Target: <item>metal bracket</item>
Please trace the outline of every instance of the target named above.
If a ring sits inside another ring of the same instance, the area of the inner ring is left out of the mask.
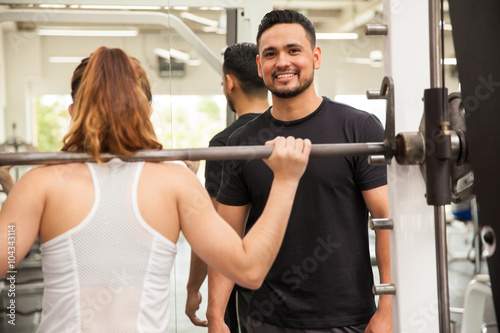
[[[395,130],[395,118],[394,95],[394,85],[393,80],[390,76],[385,76],[382,82],[381,86],[380,91],[374,90],[369,90],[365,93],[368,99],[386,99],[386,118],[384,136],[384,140],[383,142],[386,149],[384,155],[385,159],[385,163],[381,164],[390,164],[393,156],[395,156],[397,147],[396,145]],[[371,162],[377,162],[373,164],[380,164],[380,160],[371,159]]]
[[[453,203],[458,203],[468,201],[475,197],[474,177],[469,157],[469,151],[465,136],[466,132],[465,114],[460,92],[453,92],[448,97],[448,109],[451,129],[455,134],[455,142],[452,142],[452,150],[458,150],[458,153],[454,155],[451,165],[451,198]]]
[[[396,293],[396,288],[395,284],[391,283],[392,284],[387,284],[373,285],[372,288],[372,293],[375,295],[395,295]]]
[[[451,171],[451,201],[454,203],[469,201],[475,196],[474,181],[474,177],[469,158],[468,146],[465,138],[466,134],[465,115],[460,92],[455,92],[448,95],[448,113],[450,121],[451,159],[450,163]],[[397,150],[395,154],[395,158],[398,164],[405,165],[421,165],[424,179],[426,178],[425,171],[426,144],[424,136],[425,130],[425,126],[423,118],[418,132],[408,132],[398,133],[396,137],[396,142]]]
[[[394,221],[390,218],[374,218],[370,217],[369,220],[369,227],[373,230],[392,230],[394,226]]]
[[[365,35],[370,36],[378,35],[387,36],[388,32],[388,25],[384,24],[366,24],[364,28],[364,31]]]

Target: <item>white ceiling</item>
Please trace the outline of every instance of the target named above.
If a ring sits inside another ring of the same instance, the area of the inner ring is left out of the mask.
[[[273,8],[278,9],[291,9],[298,10],[311,19],[316,28],[317,32],[348,32],[363,26],[367,23],[381,22],[382,0],[272,0]],[[196,9],[182,10],[170,9],[170,13],[180,17],[181,13],[188,12],[213,21],[219,21],[225,10],[204,10]],[[205,25],[183,18],[186,24],[195,32],[201,32]],[[27,5],[13,5],[10,7],[19,8],[34,8]],[[20,28],[30,29],[29,25],[25,24],[20,24]],[[154,27],[141,27],[146,28],[154,29]],[[64,2],[60,0],[58,3]]]

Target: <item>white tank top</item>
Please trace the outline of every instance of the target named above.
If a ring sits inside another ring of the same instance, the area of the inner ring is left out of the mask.
[[[38,332],[72,333],[76,332],[95,333],[114,332],[167,332],[170,316],[169,309],[170,275],[176,251],[176,245],[149,226],[140,215],[137,200],[137,186],[144,162],[126,163],[118,159],[114,159],[100,166],[95,163],[88,163],[95,190],[94,204],[88,216],[76,227],[48,241],[41,245],[44,288],[42,317]]]

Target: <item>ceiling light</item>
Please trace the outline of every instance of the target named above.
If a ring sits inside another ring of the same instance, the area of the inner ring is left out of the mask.
[[[201,59],[192,59],[190,55],[187,53],[179,50],[173,49],[167,50],[160,48],[155,48],[154,51],[155,54],[165,59],[170,60],[170,58],[172,58],[185,63],[188,65],[193,66],[201,65],[202,62]]]
[[[217,11],[224,10],[224,8],[222,7],[201,7],[198,9],[203,10],[208,10]]]
[[[110,9],[137,10],[158,10],[162,8],[161,6],[150,6],[130,5],[81,5],[82,10],[83,9]]]
[[[227,30],[224,28],[215,27],[211,26],[206,26],[201,28],[202,31],[208,33],[213,33],[220,34],[222,35],[227,33]]]
[[[60,4],[40,4],[39,7],[42,8],[66,8],[66,5]]]
[[[457,59],[455,58],[445,58],[443,64],[446,65],[457,65]]]
[[[353,40],[358,38],[358,34],[356,33],[316,33],[316,39],[319,40]]]
[[[82,59],[86,58],[84,57],[70,57],[56,56],[52,56],[54,57],[49,57],[49,63],[80,63]]]
[[[218,27],[219,26],[219,22],[214,20],[209,19],[193,14],[185,12],[184,12],[179,15],[183,18],[186,19],[208,26],[214,27]]]
[[[128,29],[124,28],[119,29],[99,28],[81,28],[59,27],[39,27],[37,33],[41,36],[73,36],[112,37],[134,37],[138,35],[138,28],[132,28]]]

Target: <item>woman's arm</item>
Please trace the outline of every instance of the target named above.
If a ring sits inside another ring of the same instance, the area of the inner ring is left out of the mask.
[[[267,204],[261,216],[246,236],[242,240],[235,230],[216,213],[206,191],[194,177],[184,180],[182,188],[178,188],[178,209],[180,218],[181,228],[192,248],[207,264],[228,277],[240,285],[253,289],[257,288],[261,285],[279,250],[286,229],[299,181],[306,167],[311,147],[310,140],[294,139],[290,137],[286,139],[281,137],[267,144],[276,145],[273,154],[266,162],[274,172],[274,178]]]
[[[7,271],[11,271],[27,254],[36,240],[43,212],[45,199],[45,193],[44,191],[46,179],[41,169],[33,169],[26,173],[11,190],[0,212],[0,276],[5,275]]]

